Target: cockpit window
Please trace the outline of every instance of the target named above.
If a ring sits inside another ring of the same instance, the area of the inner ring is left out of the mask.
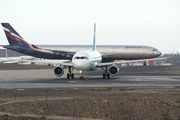
[[[157,49],[153,49],[153,51],[159,51]]]
[[[83,57],[76,57],[73,59],[89,59],[85,56],[81,56]]]

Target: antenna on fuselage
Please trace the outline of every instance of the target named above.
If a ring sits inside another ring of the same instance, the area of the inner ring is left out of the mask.
[[[97,50],[96,49],[95,37],[96,29],[96,23],[94,23],[94,32],[93,45],[93,51]]]

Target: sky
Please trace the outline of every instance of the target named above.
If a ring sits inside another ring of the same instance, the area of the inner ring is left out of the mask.
[[[180,0],[0,0],[0,22],[3,23],[3,22],[10,23],[17,32],[28,42],[37,45],[91,45],[93,42],[93,35],[94,33],[93,28],[95,22],[96,24],[96,45],[143,45],[155,47],[163,53],[172,53],[174,46],[175,48],[175,53],[180,51]],[[8,44],[7,39],[1,26],[0,28],[0,44],[4,45]]]

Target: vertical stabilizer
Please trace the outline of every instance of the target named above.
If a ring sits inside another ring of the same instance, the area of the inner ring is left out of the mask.
[[[30,47],[34,48],[38,48],[38,47],[32,44],[30,44],[23,39],[20,35],[21,34],[18,34],[14,28],[8,23],[1,23],[4,30],[6,36],[10,45],[17,45],[15,46],[24,45],[28,45]]]
[[[23,42],[25,42],[21,36],[17,33],[9,23],[1,23],[3,27],[4,31],[10,45],[17,45],[21,44],[21,45],[26,43]]]
[[[94,32],[93,45],[93,51],[97,50],[96,49],[96,47],[95,37],[96,29],[96,23],[94,23]]]

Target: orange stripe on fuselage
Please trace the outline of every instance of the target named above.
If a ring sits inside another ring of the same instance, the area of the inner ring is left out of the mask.
[[[26,42],[22,40],[11,35],[11,34],[6,33],[5,32],[6,36],[11,37],[12,40],[16,40],[27,44],[29,47],[35,51],[43,53],[51,54],[51,52],[46,52],[35,49],[32,47]]]

